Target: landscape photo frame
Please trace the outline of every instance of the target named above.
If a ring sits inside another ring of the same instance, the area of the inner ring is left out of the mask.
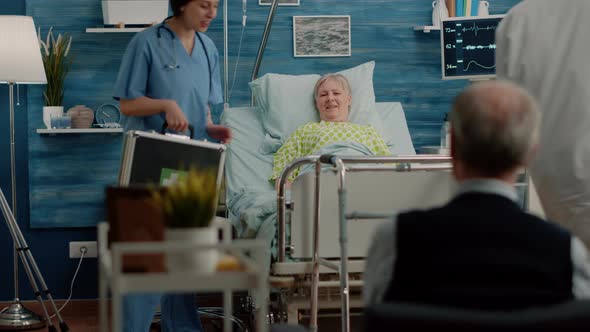
[[[331,15],[327,16],[293,16],[293,43],[294,57],[342,57],[351,56],[351,26],[350,15]]]
[[[279,0],[278,6],[299,6],[300,4],[300,0]],[[259,5],[264,6],[269,6],[272,4],[272,0],[259,0],[258,3]]]

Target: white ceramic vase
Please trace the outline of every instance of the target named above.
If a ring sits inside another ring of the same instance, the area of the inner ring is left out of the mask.
[[[487,1],[479,1],[478,10],[478,16],[489,16],[489,2]]]
[[[447,19],[449,14],[446,5],[445,0],[434,0],[432,3],[433,10],[432,13],[432,25],[435,26],[440,26],[440,23],[442,19]]]
[[[43,122],[45,125],[47,129],[51,129],[51,117],[54,116],[59,116],[63,115],[64,111],[64,107],[62,106],[44,106],[43,109]]]
[[[186,272],[211,273],[215,271],[219,256],[217,249],[197,249],[187,252],[180,252],[168,253],[166,256],[166,264],[168,271],[181,272]],[[172,229],[168,227],[165,231],[165,237],[166,241],[177,243],[181,242],[185,243],[213,245],[218,243],[218,229],[215,227],[204,227],[200,228],[178,228]]]

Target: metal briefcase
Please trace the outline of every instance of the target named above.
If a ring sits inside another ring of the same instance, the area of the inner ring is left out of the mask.
[[[123,186],[137,184],[144,184],[165,185],[170,176],[174,176],[174,172],[186,171],[192,168],[198,169],[211,168],[217,169],[217,189],[219,190],[222,180],[225,157],[226,145],[194,140],[177,135],[170,135],[139,131],[130,131],[125,134],[118,183]]]

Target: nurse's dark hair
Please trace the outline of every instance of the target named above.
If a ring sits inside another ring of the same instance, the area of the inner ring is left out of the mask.
[[[169,0],[170,6],[172,10],[174,16],[176,17],[181,15],[181,8],[187,4],[188,3],[195,0]]]

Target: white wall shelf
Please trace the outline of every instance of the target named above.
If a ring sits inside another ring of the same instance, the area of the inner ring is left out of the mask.
[[[53,135],[60,134],[108,134],[108,133],[112,134],[123,133],[123,128],[88,128],[86,129],[38,129],[35,131],[39,134]]]
[[[432,31],[440,31],[440,26],[414,26],[413,29],[415,31],[422,31],[425,33],[429,33]]]
[[[139,32],[147,28],[148,27],[121,27],[123,28],[115,27],[98,27],[94,28],[86,28],[86,33],[132,33]]]

